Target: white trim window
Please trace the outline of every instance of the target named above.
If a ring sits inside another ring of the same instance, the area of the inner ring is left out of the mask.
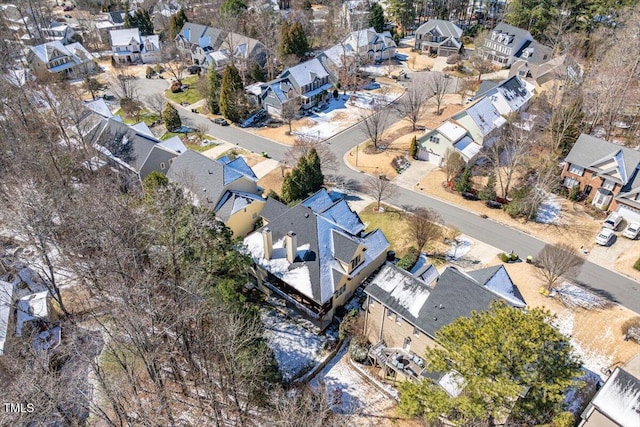
[[[564,186],[568,188],[572,188],[579,184],[579,182],[577,179],[570,177],[565,177],[564,184]]]
[[[571,173],[576,175],[583,176],[584,172],[584,168],[577,165],[571,164],[568,170]]]
[[[615,182],[609,180],[605,180],[602,185],[602,189],[603,188],[607,190],[613,190],[615,186]]]

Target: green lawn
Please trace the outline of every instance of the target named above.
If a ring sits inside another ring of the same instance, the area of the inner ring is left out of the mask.
[[[125,115],[122,109],[116,111],[115,115],[122,117],[124,124],[132,125],[143,121],[150,126],[151,124],[160,120],[160,117],[156,114],[151,112],[146,109],[142,109],[140,116],[140,120],[126,116]]]
[[[192,104],[206,97],[198,91],[196,87],[198,76],[190,76],[182,80],[183,84],[189,85],[189,88],[182,92],[177,93],[173,93],[169,90],[165,90],[165,94],[168,99],[174,102],[179,103],[185,102],[189,104]]]
[[[379,228],[381,229],[391,244],[391,249],[395,251],[398,258],[402,257],[414,243],[411,238],[407,221],[402,217],[402,213],[387,205],[380,205],[386,209],[381,213],[373,211],[377,203],[373,203],[359,213],[360,218],[366,225],[366,231],[370,231]]]

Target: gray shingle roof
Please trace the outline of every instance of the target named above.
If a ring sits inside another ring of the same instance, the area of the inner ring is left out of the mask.
[[[348,236],[339,231],[334,229],[331,233],[332,244],[332,248],[335,258],[346,263],[350,263],[355,253],[359,246],[359,243]]]
[[[431,19],[422,25],[415,31],[416,35],[421,34],[425,34],[435,29],[444,37],[451,37],[455,39],[460,39],[463,31],[457,26],[451,22],[446,20]]]
[[[619,160],[622,164],[618,165],[621,171],[626,175],[626,179],[620,180],[611,176],[604,171],[600,171],[599,175],[625,185],[634,177],[635,170],[640,164],[640,152],[632,149],[585,134],[581,134],[569,153],[565,160],[570,163],[584,168],[597,169],[594,165],[609,158]]]
[[[531,34],[526,30],[507,24],[503,22],[501,22],[492,30],[500,33],[514,36],[513,40],[506,46],[512,45],[519,46],[522,42],[522,40],[533,40]],[[488,34],[488,38],[490,38],[492,34]]]
[[[298,89],[313,82],[317,78],[329,77],[329,74],[321,62],[318,58],[315,58],[289,68],[280,75],[281,78],[287,77],[296,85]]]
[[[191,150],[189,150],[175,158],[170,167],[167,175],[170,180],[177,182],[191,191],[197,198],[200,205],[214,209],[225,190],[223,184],[224,174],[223,169],[223,165],[201,154]]]
[[[332,236],[340,235],[342,247],[336,250],[342,251],[344,247],[352,248],[362,244],[366,249],[364,262],[350,274],[354,275],[388,249],[389,243],[379,229],[364,236],[350,232],[354,229],[353,216],[357,218],[357,214],[350,210],[344,199],[337,200],[329,207],[312,203],[318,210],[305,206],[305,202],[318,201],[324,198],[316,193],[304,202],[282,212],[283,207],[272,200],[266,207],[269,224],[248,236],[243,240],[255,262],[319,304],[324,304],[332,298],[336,281],[336,272],[342,272],[340,276],[347,274],[336,259]],[[289,231],[296,232],[297,238],[298,254],[303,249],[309,256],[303,260],[298,259],[292,263],[287,262],[284,254],[276,255],[276,242],[283,240]],[[264,228],[271,229],[274,246],[274,257],[270,260],[263,260],[264,249],[261,233]],[[346,255],[340,251],[342,257]]]
[[[484,287],[483,284],[469,274],[460,271],[453,267],[448,267],[438,279],[435,287],[431,289],[425,283],[391,264],[385,264],[364,291],[386,306],[391,310],[399,314],[428,335],[434,337],[437,330],[453,322],[460,317],[469,317],[473,311],[480,311],[488,309],[491,303],[496,300],[503,299],[500,295]],[[474,272],[476,277],[489,280],[500,268],[491,267]],[[504,301],[513,306],[508,299]]]
[[[260,215],[268,222],[272,221],[289,210],[289,208],[286,204],[282,203],[271,197],[268,197],[266,201],[265,205]]]

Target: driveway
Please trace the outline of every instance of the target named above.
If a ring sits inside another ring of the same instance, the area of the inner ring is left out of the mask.
[[[398,186],[410,189],[416,186],[425,175],[438,167],[436,165],[425,161],[411,161],[410,167],[396,177],[393,181]]]

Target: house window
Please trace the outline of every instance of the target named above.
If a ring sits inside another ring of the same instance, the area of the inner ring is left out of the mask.
[[[615,186],[615,184],[614,182],[609,180],[605,180],[602,186],[604,189],[609,190],[613,190]]]
[[[374,298],[370,298],[369,307],[374,307],[377,302]]]
[[[570,177],[565,177],[564,184],[564,186],[568,188],[572,188],[577,185],[579,185],[579,181],[577,179]]]
[[[591,174],[591,177],[592,179],[597,177],[597,172],[593,171]]]
[[[576,175],[583,176],[584,172],[584,168],[580,167],[581,166],[574,165],[572,164],[569,168],[569,172]]]
[[[402,318],[398,313],[396,316],[396,322],[397,324],[401,324],[402,322]]]
[[[165,168],[165,163],[163,162],[160,163],[160,167],[163,171]]]
[[[387,316],[391,319],[395,317],[395,313],[392,310],[388,309],[387,310]]]
[[[416,327],[414,327],[413,333],[416,337],[420,336],[420,332],[418,328]]]
[[[361,262],[361,255],[356,256],[353,260],[352,260],[350,264],[351,264],[351,270],[355,269]]]
[[[429,141],[433,142],[437,144],[439,143],[440,139],[439,137],[435,136],[430,136],[429,139]]]

